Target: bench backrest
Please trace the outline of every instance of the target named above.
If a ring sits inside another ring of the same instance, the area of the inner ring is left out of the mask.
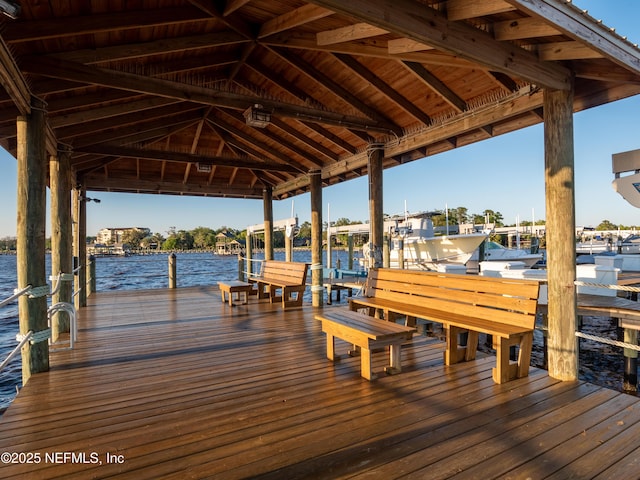
[[[511,279],[447,273],[380,268],[370,270],[364,292],[365,296],[390,300],[418,307],[467,316],[528,328],[534,328],[539,286],[539,282],[535,280]]]
[[[268,260],[263,262],[260,276],[263,280],[291,284],[297,284],[302,285],[306,284],[306,279],[309,264],[300,262],[291,262],[271,260]]]

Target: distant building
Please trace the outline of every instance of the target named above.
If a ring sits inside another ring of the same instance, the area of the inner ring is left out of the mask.
[[[224,231],[217,234],[216,237],[215,253],[219,255],[231,255],[241,253],[244,247],[244,245],[238,241],[228,232]]]
[[[123,239],[124,235],[130,232],[143,232],[145,237],[151,234],[150,228],[138,227],[127,227],[125,228],[104,228],[99,231],[96,238],[96,244],[111,245],[119,244],[123,243]]]

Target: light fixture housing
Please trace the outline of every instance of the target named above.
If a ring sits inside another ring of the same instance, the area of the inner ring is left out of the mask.
[[[271,119],[271,113],[265,110],[262,105],[258,104],[254,104],[254,105],[245,110],[243,114],[247,125],[259,128],[264,128],[270,123]]]
[[[6,0],[0,0],[0,12],[5,15],[14,20],[19,18],[21,11],[20,5],[10,1]]]
[[[212,170],[212,165],[210,164],[197,162],[196,165],[197,171],[203,173],[210,173]]]

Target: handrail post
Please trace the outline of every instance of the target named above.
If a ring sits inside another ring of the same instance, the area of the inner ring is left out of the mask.
[[[175,253],[171,253],[168,258],[169,281],[169,289],[175,289],[177,285],[176,270],[176,257]]]

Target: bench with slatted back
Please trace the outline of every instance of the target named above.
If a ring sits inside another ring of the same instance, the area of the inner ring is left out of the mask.
[[[537,281],[407,270],[381,269],[370,269],[362,296],[350,298],[350,310],[368,309],[368,314],[392,320],[398,315],[406,316],[408,325],[415,325],[415,319],[420,318],[441,323],[446,333],[446,344],[444,358],[446,365],[475,359],[479,332],[492,335],[497,360],[492,377],[497,384],[528,375],[536,313],[539,285]],[[517,361],[510,361],[510,349],[513,345],[518,347]],[[468,339],[465,346],[459,344],[460,333],[468,333]]]
[[[300,262],[289,262],[283,261],[267,260],[262,263],[261,272],[259,276],[248,278],[249,282],[257,284],[258,298],[269,298],[271,303],[282,301],[283,310],[292,307],[298,307],[302,305],[303,295],[306,288],[306,281],[309,264]]]

